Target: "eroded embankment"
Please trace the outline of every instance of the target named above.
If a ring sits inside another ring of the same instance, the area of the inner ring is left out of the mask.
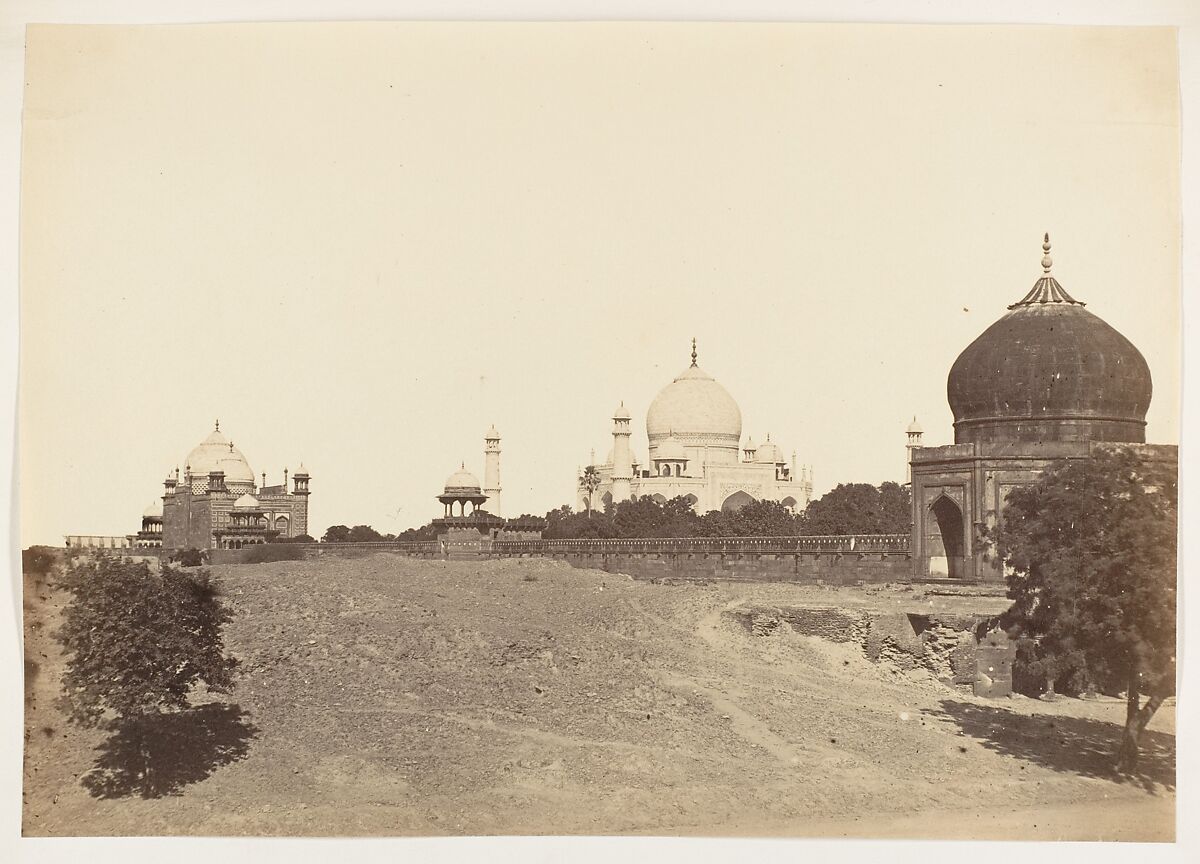
[[[942,683],[961,686],[970,685],[976,677],[976,633],[987,622],[988,616],[978,614],[944,613],[923,614],[852,609],[824,606],[787,606],[781,607],[743,606],[727,610],[724,614],[754,635],[765,636],[784,625],[801,635],[818,637],[833,642],[859,644],[870,660],[890,666],[901,672],[925,670]]]

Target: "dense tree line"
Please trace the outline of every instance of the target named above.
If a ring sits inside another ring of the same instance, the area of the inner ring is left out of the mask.
[[[911,525],[909,490],[896,483],[886,482],[877,487],[865,483],[841,484],[821,498],[812,501],[806,510],[796,514],[774,501],[756,501],[735,512],[711,511],[701,515],[681,496],[662,503],[646,495],[597,510],[574,512],[567,504],[545,515],[544,539],[778,536],[792,536],[907,533]],[[409,542],[435,540],[440,529],[432,522],[419,528],[410,528],[397,535],[379,533],[369,526],[332,525],[322,538],[323,542],[362,542],[394,540]],[[513,521],[537,520],[541,518],[526,514]]]
[[[908,490],[895,483],[885,482],[879,488],[868,484],[841,484],[821,498],[811,502],[805,511],[794,513],[775,501],[756,501],[735,512],[712,511],[699,515],[683,497],[661,502],[649,497],[642,497],[608,506],[604,512],[576,513],[567,505],[546,515],[548,524],[543,536],[548,539],[607,538],[788,536],[907,533],[911,526],[910,498]]]

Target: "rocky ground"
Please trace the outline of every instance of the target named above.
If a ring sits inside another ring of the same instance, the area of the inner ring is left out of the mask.
[[[218,700],[197,693],[198,710],[162,723],[160,752],[149,778],[131,773],[127,742],[67,725],[54,704],[63,659],[51,634],[66,598],[50,584],[26,581],[26,737],[24,831],[27,835],[229,834],[233,835],[639,834],[1169,840],[1174,836],[1174,707],[1164,706],[1147,730],[1142,780],[1121,782],[1108,770],[1124,707],[1114,700],[984,700],[938,680],[935,668],[868,659],[863,643],[803,634],[793,610],[828,608],[895,618],[898,613],[995,614],[1005,603],[998,597],[929,595],[903,587],[838,589],[780,584],[658,585],[547,561],[428,562],[381,554],[372,558],[215,567],[237,616],[227,630],[227,646],[243,663],[236,693]]]

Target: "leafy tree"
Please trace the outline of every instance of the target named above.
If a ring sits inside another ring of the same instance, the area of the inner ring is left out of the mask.
[[[322,542],[333,543],[348,542],[351,529],[347,526],[343,525],[336,525],[329,527],[322,538]]]
[[[549,511],[546,515],[546,527],[541,535],[546,539],[574,539],[609,538],[615,536],[610,514],[602,513],[585,514],[573,512],[569,506],[565,505],[557,510]]]
[[[412,528],[406,529],[398,534],[394,539],[405,542],[422,542],[435,540],[439,532],[439,528],[431,522],[419,528]]]
[[[877,488],[867,483],[840,484],[825,495],[809,503],[803,518],[803,533],[807,535],[828,535],[906,533],[911,528],[911,515],[908,490],[894,483],[886,482]]]
[[[103,726],[139,744],[134,750],[140,754],[147,787],[152,756],[148,748],[156,718],[188,708],[188,695],[195,683],[204,682],[211,691],[227,693],[232,689],[237,661],[224,655],[221,630],[231,615],[220,600],[218,586],[207,571],[188,572],[167,565],[156,573],[145,563],[109,556],[81,559],[64,575],[61,585],[73,595],[65,610],[64,623],[56,634],[67,653],[63,702],[71,722],[87,727]]]
[[[1139,736],[1164,700],[1175,693],[1177,479],[1174,466],[1143,458],[1130,448],[1098,451],[1089,459],[1066,462],[1045,473],[1038,483],[1008,493],[1000,527],[987,532],[1008,567],[1008,594],[1015,602],[1000,622],[1033,647],[1037,662],[1048,676],[1072,675],[1108,693],[1126,692],[1126,725],[1117,761],[1119,770],[1130,773],[1137,768]]]
[[[377,531],[370,526],[364,525],[357,525],[350,529],[347,536],[347,542],[375,542],[384,539]]]

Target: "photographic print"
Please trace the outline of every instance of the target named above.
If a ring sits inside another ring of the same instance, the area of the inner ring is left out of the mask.
[[[1164,27],[692,23],[321,23],[28,26],[21,138],[19,487],[24,669],[22,832],[27,837],[162,836],[419,837],[541,835],[1173,842],[1175,838],[1177,490],[1180,413],[1180,88],[1176,30]]]

